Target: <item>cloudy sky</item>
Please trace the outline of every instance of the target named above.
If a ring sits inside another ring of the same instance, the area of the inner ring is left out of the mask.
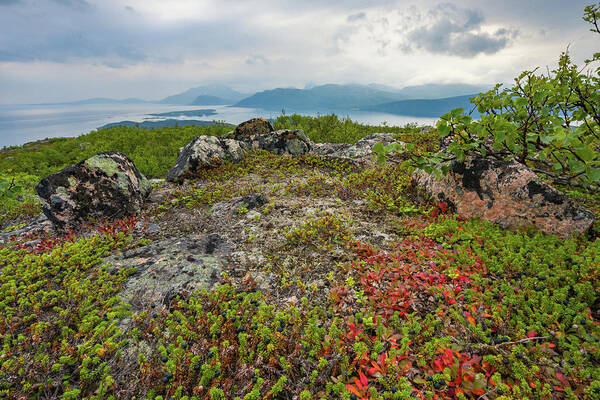
[[[336,1],[294,0],[0,0],[0,104],[63,101],[95,97],[156,99],[207,83],[223,83],[245,92],[281,87],[303,87],[307,84],[340,83],[379,83],[398,87],[427,83],[459,83],[486,84],[509,81],[522,70],[538,66],[554,66],[559,53],[568,47],[578,63],[600,49],[598,36],[591,33],[582,19],[583,8],[593,0],[459,0],[444,2],[429,0],[340,0]]]

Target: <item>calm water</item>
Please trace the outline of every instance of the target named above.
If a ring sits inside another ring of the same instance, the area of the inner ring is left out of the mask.
[[[59,137],[75,137],[90,132],[105,124],[127,120],[139,122],[146,120],[158,120],[147,114],[184,110],[209,109],[215,109],[217,114],[207,117],[196,118],[209,121],[216,120],[236,124],[255,117],[272,118],[277,118],[281,113],[261,109],[239,108],[223,106],[177,106],[158,104],[135,104],[131,105],[111,104],[102,105],[24,105],[12,106],[0,105],[0,147],[19,145],[46,138]],[[349,117],[355,121],[375,125],[383,124],[403,126],[408,123],[416,123],[420,125],[433,125],[437,119],[394,115],[390,114],[359,111],[336,112],[339,117]],[[318,113],[303,113],[305,115],[317,115]],[[191,117],[183,117],[180,119],[195,119]]]

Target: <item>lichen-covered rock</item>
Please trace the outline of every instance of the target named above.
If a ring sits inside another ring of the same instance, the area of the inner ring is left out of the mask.
[[[322,156],[326,158],[351,161],[355,163],[372,163],[374,154],[372,149],[375,144],[380,142],[385,146],[393,143],[397,143],[404,147],[405,143],[394,138],[395,133],[373,133],[361,139],[354,145],[346,144],[327,143],[313,144],[313,152],[318,155]]]
[[[463,162],[453,162],[449,167],[449,174],[439,180],[433,175],[418,170],[413,176],[414,184],[425,189],[425,191],[440,202],[445,202],[460,215],[466,218],[477,217],[497,224],[504,228],[512,228],[534,226],[544,233],[567,237],[588,231],[594,221],[594,214],[582,207],[566,196],[539,179],[536,174],[522,164],[515,161],[507,162],[476,158],[469,158]]]
[[[149,182],[137,169],[133,163],[126,155],[116,152],[107,152],[98,154],[77,164],[69,166],[60,171],[45,178],[36,186],[36,191],[42,200],[42,210],[57,229],[74,228],[91,219],[122,218],[139,211],[144,201],[152,190]]]
[[[227,161],[238,161],[242,159],[244,155],[244,150],[238,141],[230,139],[224,139],[214,136],[198,136],[185,146],[179,149],[178,156],[176,163],[167,173],[166,180],[170,182],[179,182],[186,178],[194,175],[198,169],[216,167]]]
[[[223,236],[216,234],[209,234],[178,238],[169,238],[153,242],[145,246],[132,249],[105,259],[104,263],[110,272],[136,267],[136,273],[127,279],[119,292],[119,297],[125,302],[131,304],[136,309],[146,309],[153,303],[157,306],[170,303],[176,295],[189,294],[202,289],[209,289],[221,279],[223,268],[226,262],[223,258],[231,252],[232,246]]]
[[[234,130],[231,138],[237,140],[243,140],[253,136],[264,135],[274,131],[273,127],[270,122],[262,118],[255,118],[244,122],[238,125]]]
[[[268,133],[251,135],[240,140],[241,145],[250,150],[255,150],[259,149],[268,151],[274,154],[279,155],[287,154],[295,156],[309,153],[312,147],[312,143],[301,128],[294,130],[281,130],[273,131]]]

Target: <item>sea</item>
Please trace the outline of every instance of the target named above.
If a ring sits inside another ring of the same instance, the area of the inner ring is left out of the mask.
[[[107,124],[125,121],[143,122],[148,121],[157,121],[168,118],[149,115],[179,111],[190,111],[202,109],[214,109],[215,113],[209,116],[197,117],[182,116],[178,118],[184,120],[194,119],[208,121],[219,121],[236,125],[251,118],[259,117],[277,119],[282,113],[267,110],[226,106],[188,106],[146,103],[142,104],[64,104],[42,105],[0,105],[0,147],[17,146],[42,139],[58,137],[76,137],[97,129]],[[406,116],[364,111],[334,111],[341,118],[349,118],[357,122],[372,125],[403,126],[410,123],[421,125],[434,125],[437,119]],[[315,116],[329,114],[333,112],[303,112],[299,114]],[[169,119],[175,118],[169,115]],[[286,111],[288,115],[292,112]]]

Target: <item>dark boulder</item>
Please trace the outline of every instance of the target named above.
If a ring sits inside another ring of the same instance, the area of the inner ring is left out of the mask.
[[[126,155],[116,152],[99,153],[88,159],[67,167],[62,170],[43,179],[36,187],[36,191],[42,199],[42,210],[55,227],[59,229],[74,228],[91,219],[123,218],[139,211],[144,201],[151,191],[151,186],[149,182],[137,169],[133,163]]]
[[[544,233],[567,237],[588,231],[595,219],[594,214],[544,182],[532,171],[524,165],[515,161],[509,162],[477,158],[468,158],[463,162],[454,162],[449,165],[449,174],[438,180],[435,175],[417,171],[413,176],[413,182],[416,186],[424,188],[426,192],[438,201],[447,203],[450,208],[464,218],[478,217],[497,224],[504,228],[512,228],[534,226]]]
[[[264,135],[274,131],[273,127],[270,122],[262,118],[255,118],[244,122],[238,125],[235,129],[231,135],[231,138],[237,140],[243,140],[251,137],[259,135]]]

